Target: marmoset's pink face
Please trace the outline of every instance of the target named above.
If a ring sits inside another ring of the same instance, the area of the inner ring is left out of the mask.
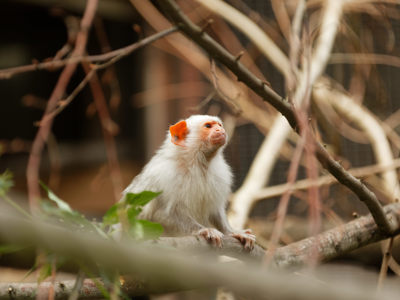
[[[207,141],[212,144],[211,145],[219,147],[223,146],[226,142],[226,134],[225,130],[222,125],[222,124],[216,121],[208,121],[201,125],[202,126],[200,130],[200,136],[201,140],[206,141]]]

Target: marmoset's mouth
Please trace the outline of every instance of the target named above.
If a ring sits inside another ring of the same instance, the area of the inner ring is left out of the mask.
[[[213,134],[210,140],[211,143],[215,145],[224,145],[226,141],[226,136],[225,132],[221,131]]]

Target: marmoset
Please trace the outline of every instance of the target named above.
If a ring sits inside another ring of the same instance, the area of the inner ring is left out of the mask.
[[[163,193],[144,206],[138,218],[160,223],[164,228],[164,234],[168,236],[179,236],[195,234],[202,236],[208,241],[220,247],[222,243],[221,239],[224,235],[230,235],[236,238],[248,249],[253,249],[255,237],[250,230],[234,231],[228,222],[225,210],[228,198],[231,192],[232,173],[223,156],[223,152],[227,139],[227,135],[221,121],[218,117],[206,115],[194,115],[169,127],[166,139],[153,157],[145,166],[139,175],[135,177],[130,185],[125,189],[124,193],[137,193],[146,190]]]

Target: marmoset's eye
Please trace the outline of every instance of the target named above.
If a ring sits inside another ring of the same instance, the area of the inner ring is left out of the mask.
[[[209,128],[213,127],[212,126],[210,123],[206,123],[204,126],[204,127]]]

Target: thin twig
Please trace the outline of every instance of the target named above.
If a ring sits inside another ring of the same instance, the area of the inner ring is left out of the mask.
[[[392,251],[394,239],[394,237],[391,237],[383,246],[383,257],[377,285],[377,290],[378,292],[382,290],[387,274],[389,261],[392,257]]]
[[[215,62],[212,58],[211,61],[210,71],[211,75],[211,80],[214,87],[214,89],[220,97],[226,104],[230,106],[234,115],[238,115],[241,113],[241,109],[239,105],[236,104],[236,102],[223,92],[219,87],[218,78],[216,70]]]
[[[297,5],[290,30],[290,36],[288,41],[290,47],[289,51],[290,71],[290,76],[286,78],[286,84],[289,96],[295,90],[296,84],[296,75],[298,67],[298,63],[300,58],[300,37],[301,31],[302,25],[301,27],[303,17],[306,9],[305,0],[300,0]]]
[[[289,42],[291,35],[290,20],[288,12],[286,8],[286,5],[284,1],[278,0],[272,0],[271,3],[272,9],[273,11],[280,30],[287,41]]]
[[[75,64],[83,62],[83,61],[92,63],[99,62],[104,62],[119,56],[119,58],[112,62],[115,62],[130,54],[134,51],[159,39],[164,37],[177,31],[177,27],[172,27],[165,30],[161,31],[157,33],[125,47],[102,54],[86,56],[82,55],[84,54],[74,56],[70,58],[62,60],[56,60],[28,65],[4,69],[0,70],[0,79],[8,79],[17,74],[40,70],[49,70],[53,71],[58,69],[67,65]]]
[[[314,180],[306,179],[299,180],[292,185],[292,186],[287,183],[282,184],[268,187],[261,189],[254,195],[255,199],[264,199],[273,197],[278,196],[284,193],[289,189],[296,190],[306,189],[313,185],[320,186],[332,184],[337,181],[331,175],[326,175],[318,178]],[[388,170],[400,168],[400,159],[394,159],[393,164],[387,165],[377,164],[369,166],[351,169],[347,171],[354,176],[362,178],[378,173]]]
[[[329,60],[329,64],[378,64],[392,66],[396,67],[400,67],[400,58],[397,56],[388,55],[384,54],[368,53],[332,53],[332,54]]]
[[[54,300],[55,298],[55,289],[56,271],[56,262],[57,258],[56,257],[52,257],[51,260],[51,279],[50,281],[51,285],[48,291],[48,300]]]
[[[303,99],[296,111],[300,127],[301,133],[305,141],[306,171],[307,177],[313,181],[315,181],[318,177],[318,167],[315,155],[316,149],[316,140],[313,135],[310,121],[310,108],[311,94],[313,82],[312,76],[313,66],[316,63],[312,54],[311,42],[307,42],[303,50],[303,74],[299,81],[305,80],[306,88],[304,92]],[[307,200],[309,205],[310,227],[310,235],[315,236],[319,233],[321,226],[321,209],[319,189],[317,185],[311,185],[308,190],[308,195]],[[311,254],[308,263],[310,267],[315,267],[318,260],[318,247],[320,247],[320,242],[316,238],[316,242],[311,250]],[[318,44],[314,52],[318,52],[321,46]],[[303,34],[304,39],[309,39],[309,34]],[[325,31],[322,30],[321,35],[326,35]],[[332,34],[330,39],[334,39],[335,34]],[[307,27],[303,30],[307,33]],[[326,49],[327,53],[330,53],[330,50]]]
[[[274,255],[281,236],[284,222],[290,198],[293,191],[292,188],[298,175],[298,171],[306,140],[306,136],[302,136],[298,143],[294,152],[292,160],[289,168],[287,180],[288,188],[282,196],[279,203],[277,210],[277,218],[274,224],[271,236],[267,254],[264,261],[267,266],[269,264]]]
[[[109,104],[111,111],[116,111],[120,105],[121,99],[121,88],[120,83],[118,79],[116,70],[115,66],[111,66],[101,77],[101,81],[104,81],[110,89],[110,95]],[[104,22],[99,18],[97,18],[94,23],[95,27],[95,32],[101,48],[103,54],[112,50],[108,37],[106,33]]]
[[[72,93],[68,95],[68,97],[63,100],[58,101],[58,105],[54,110],[50,112],[42,118],[42,119],[37,125],[41,126],[43,125],[50,120],[54,118],[66,108],[76,97],[83,89],[91,79],[95,73],[97,69],[98,68],[94,67],[87,73],[85,77],[72,92]]]
[[[68,300],[77,300],[79,297],[79,292],[80,292],[83,285],[84,284],[85,274],[82,270],[80,270],[77,275],[75,282],[69,295]]]
[[[110,116],[105,97],[100,83],[97,75],[95,73],[89,81],[94,101],[100,120],[102,126],[108,160],[109,164],[111,180],[113,185],[114,197],[115,201],[119,201],[120,196],[123,186],[117,152],[116,145],[114,137],[118,129],[116,124],[112,120]],[[89,75],[92,71],[87,64],[83,64],[84,71]]]

